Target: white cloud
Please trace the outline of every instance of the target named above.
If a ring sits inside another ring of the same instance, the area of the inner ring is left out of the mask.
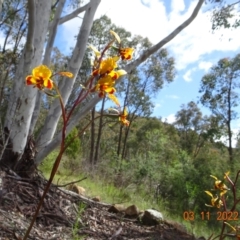
[[[209,12],[203,12],[201,10],[195,20],[174,39],[169,43],[169,47],[177,58],[177,68],[182,69],[186,68],[188,64],[196,62],[200,60],[206,54],[211,53],[215,51],[237,51],[240,47],[240,43],[238,40],[240,36],[240,32],[236,30],[224,29],[226,30],[218,30],[213,34],[211,30],[211,16]],[[196,3],[196,0],[189,8],[187,13],[181,15],[182,18],[180,22],[183,22],[189,15]],[[233,40],[229,41],[230,37]]]
[[[201,69],[205,71],[206,73],[213,65],[213,63],[206,61],[201,61],[198,65],[199,69]]]
[[[192,80],[190,76],[191,74],[191,70],[189,70],[183,75],[183,79],[187,82],[193,81]]]
[[[191,68],[193,69],[189,69],[183,76],[183,79],[187,82],[191,82],[192,80],[191,75],[195,70],[196,72],[196,68]]]
[[[178,13],[185,10],[185,7],[184,0],[172,0],[171,5],[172,12],[177,13]]]
[[[97,10],[95,18],[98,18],[105,14],[110,17],[113,23],[126,29],[134,34],[138,34],[148,38],[155,44],[172,32],[181,23],[190,17],[198,1],[196,0],[192,1],[187,10],[183,0],[171,0],[171,13],[167,13],[163,0],[141,0],[143,1],[135,0],[102,0]],[[204,55],[209,54],[215,51],[233,51],[237,52],[240,47],[240,33],[238,29],[234,30],[224,29],[226,30],[219,30],[212,34],[211,27],[211,16],[209,12],[201,10],[195,20],[185,29],[166,45],[170,50],[176,60],[176,68],[179,70],[187,68],[189,64],[195,63],[199,61],[204,61]],[[73,37],[78,32],[81,19],[77,18],[64,24],[65,28],[65,32],[64,37],[67,43],[67,47],[73,45],[74,41]]]
[[[169,98],[174,99],[179,99],[179,96],[175,95],[168,95],[165,97]]]
[[[160,108],[161,106],[161,104],[160,103],[156,103],[154,107],[156,110],[156,108]]]
[[[105,14],[110,18],[111,18],[112,22],[119,26],[123,27],[134,34],[138,34],[147,37],[156,43],[164,37],[168,31],[167,26],[167,16],[165,7],[163,1],[153,0],[144,0],[144,4],[137,0],[102,0],[97,10],[96,15],[96,19]]]
[[[172,123],[176,121],[175,114],[172,114],[168,115],[165,119],[166,122],[171,124]]]
[[[147,7],[150,7],[150,0],[141,0],[141,3]]]

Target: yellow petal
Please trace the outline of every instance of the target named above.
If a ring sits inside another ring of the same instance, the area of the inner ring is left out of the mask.
[[[236,228],[235,228],[228,223],[226,222],[223,223],[229,226],[229,227],[233,229],[233,231],[237,232]]]
[[[49,79],[51,77],[52,73],[50,69],[46,66],[45,65],[41,65],[33,69],[33,76],[37,78],[41,77],[41,78],[45,79]]]
[[[225,180],[227,175],[228,176],[230,172],[230,171],[229,171],[224,174],[224,178]]]
[[[32,85],[36,84],[36,80],[32,75],[28,75],[26,78],[26,84],[28,85]]]
[[[121,41],[119,35],[115,32],[111,30],[110,31],[110,32],[115,38],[118,42],[119,44]]]
[[[209,176],[213,178],[216,180],[218,180],[218,178],[212,175]]]
[[[206,204],[205,205],[205,206],[212,207],[214,206]]]
[[[227,190],[222,191],[220,193],[220,197],[224,195],[225,193],[226,195]]]
[[[52,89],[53,87],[53,81],[49,79],[45,81],[44,82],[44,86],[49,89]]]
[[[119,76],[119,77],[123,75],[126,75],[128,73],[126,71],[122,69],[123,70],[118,70],[117,73]]]
[[[108,96],[117,106],[121,106],[120,105],[118,98],[113,94],[108,94]]]
[[[114,85],[115,82],[112,80],[111,76],[107,75],[103,77],[98,80],[97,84],[103,85],[102,84]]]
[[[116,91],[116,89],[112,87],[106,87],[108,88],[104,89],[105,92],[111,94],[115,93]]]
[[[59,72],[58,74],[62,76],[68,77],[71,78],[73,77],[73,74],[70,72]]]
[[[123,115],[126,116],[128,115],[127,109],[128,108],[124,107]]]
[[[121,56],[122,60],[131,60],[133,56],[134,50],[133,48],[121,48],[119,49],[119,53]]]
[[[204,192],[213,198],[213,196],[211,192],[210,191],[206,191]]]
[[[115,57],[117,56],[113,57],[110,57],[102,61],[100,65],[100,70],[99,72],[102,76],[102,74],[111,73],[109,72],[113,71],[113,69],[117,68],[117,64],[116,61],[118,61],[119,57]]]
[[[115,62],[116,62],[121,58],[119,56],[116,56],[112,57]]]

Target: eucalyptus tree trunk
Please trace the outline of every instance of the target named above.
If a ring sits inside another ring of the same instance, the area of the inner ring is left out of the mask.
[[[101,115],[98,121],[98,130],[96,143],[95,147],[94,164],[95,166],[99,160],[100,150],[100,145],[101,139],[103,128],[103,116],[105,104],[106,98],[104,97],[102,101],[101,111],[100,113]]]
[[[2,11],[2,7],[4,0],[0,0],[0,14]]]
[[[11,158],[3,158],[3,162],[13,168],[21,158],[25,148],[28,139],[31,120],[34,108],[37,91],[35,88],[29,87],[25,87],[25,76],[31,73],[31,69],[35,67],[41,63],[45,40],[47,32],[51,9],[51,1],[47,0],[28,0],[28,11],[29,15],[28,20],[28,31],[26,43],[19,62],[16,73],[5,119],[5,131],[9,136],[9,146],[11,146]]]
[[[42,63],[46,64],[50,64],[50,57],[57,30],[57,26],[75,17],[80,13],[85,11],[85,13],[80,30],[77,37],[77,41],[70,60],[68,64],[68,71],[73,73],[74,79],[63,79],[59,87],[65,105],[68,100],[78,73],[82,63],[94,17],[97,8],[101,0],[91,0],[84,6],[61,18],[61,13],[66,0],[58,0],[54,17],[51,23],[50,22],[52,1],[46,0],[28,0],[28,30],[26,43],[18,64],[9,100],[7,112],[5,117],[4,128],[6,136],[9,141],[8,148],[1,160],[0,165],[8,166],[12,169],[22,171],[21,162],[27,170],[29,165],[24,161],[30,158],[25,154],[34,153],[30,156],[31,163],[38,164],[53,150],[61,143],[61,133],[56,133],[57,125],[61,115],[61,110],[58,98],[52,104],[50,110],[39,135],[36,144],[38,152],[35,158],[35,149],[31,136],[34,131],[35,123],[39,116],[41,95],[36,88],[25,86],[25,79],[27,75],[31,74],[32,69]],[[191,16],[168,36],[157,44],[146,51],[139,57],[126,66],[125,70],[129,72],[137,67],[153,54],[174,38],[178,34],[192,22],[197,15],[204,1],[205,0],[199,0],[198,3]],[[84,106],[73,116],[68,125],[67,130],[67,135],[75,125],[76,126],[79,122],[101,99],[96,95],[91,101]],[[42,53],[46,42],[45,57]],[[0,0],[0,12],[3,1],[4,0]]]
[[[66,104],[70,95],[79,70],[81,66],[87,45],[88,39],[92,26],[95,13],[100,2],[100,0],[91,0],[85,12],[81,27],[77,37],[77,41],[71,57],[70,61],[68,65],[68,71],[72,73],[75,77],[72,79],[64,78],[61,82],[59,87],[63,100],[64,104]],[[59,119],[61,115],[61,109],[58,98],[52,104],[47,116],[42,130],[37,140],[37,146],[40,151],[36,160],[37,164],[41,162],[45,156],[41,155],[46,151],[44,150],[52,140],[56,130]]]
[[[51,55],[53,48],[54,43],[57,32],[58,25],[60,21],[60,19],[66,0],[60,0],[56,8],[56,11],[53,19],[48,29],[49,31],[49,35],[47,41],[45,52],[43,60],[43,64],[49,66],[51,62]],[[32,134],[34,131],[35,126],[38,119],[41,108],[41,106],[42,92],[38,91],[37,90],[36,102],[34,112],[32,117],[30,130],[30,134]]]
[[[117,150],[117,155],[120,156],[121,146],[122,146],[123,130],[124,128],[122,124],[119,129],[118,145]],[[128,81],[126,92],[124,101],[124,105],[123,108],[126,107],[128,98],[129,96],[130,82]],[[128,127],[130,127],[131,123],[130,124]],[[122,158],[123,160],[123,157]]]
[[[55,138],[53,138],[56,128],[58,120],[60,116],[60,110],[59,105],[55,102],[50,110],[48,117],[44,126],[45,126],[38,140],[39,151],[36,158],[36,163],[38,164],[52,151],[60,144],[61,140],[61,133],[56,134]],[[93,12],[95,13],[96,8],[100,1],[89,1],[92,8],[87,10],[85,14],[80,32],[78,36],[77,43],[73,53],[73,54],[68,71],[69,69],[74,75],[79,68],[79,65],[82,61],[82,55],[81,54],[85,52],[87,40],[92,24],[87,21],[93,20]],[[203,4],[205,0],[199,0],[197,4],[190,17],[180,25],[170,34],[155,45],[151,47],[140,55],[137,59],[128,64],[125,68],[126,72],[131,72],[131,70],[135,69],[149,57],[156,52],[170,41],[180,33],[184,29],[195,19]],[[89,112],[101,99],[97,95],[93,98],[73,116],[69,123],[67,127],[67,135],[71,130],[71,129],[77,125],[82,118],[86,116]],[[70,95],[64,92],[66,91],[70,91],[73,85],[73,80],[66,80],[62,86],[62,90],[65,103]],[[81,57],[78,59],[75,57],[77,56]],[[117,80],[121,82],[121,79]]]

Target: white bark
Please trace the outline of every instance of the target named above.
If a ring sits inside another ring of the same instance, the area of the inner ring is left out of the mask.
[[[57,32],[57,29],[62,11],[65,4],[66,0],[60,0],[57,6],[53,21],[52,20],[51,26],[47,29],[49,30],[47,43],[43,60],[43,64],[47,66],[49,66],[51,61],[51,55],[53,48],[54,43]],[[35,106],[31,121],[29,133],[30,135],[33,134],[39,115],[41,108],[41,104],[42,94],[39,90],[37,93]]]
[[[161,48],[170,41],[176,36],[193,21],[196,17],[201,8],[201,7],[204,2],[204,0],[199,0],[191,16],[171,33],[165,38],[155,45],[146,51],[137,59],[126,66],[125,71],[129,72],[134,69],[147,59],[150,56]],[[84,116],[89,113],[89,112],[101,99],[97,96],[94,98],[75,115],[70,121],[67,128],[67,134],[70,132],[73,127],[75,127]],[[53,150],[60,144],[61,140],[61,133],[58,133],[54,139],[50,141],[48,139],[48,144],[43,148],[40,150],[38,154],[36,159],[36,163],[38,164]],[[50,124],[49,127],[50,129]]]
[[[84,6],[77,9],[71,13],[65,16],[60,19],[59,24],[62,24],[76,17],[81,13],[85,11],[86,11],[89,6],[90,3],[89,3],[85,5]]]
[[[19,159],[25,147],[29,131],[33,110],[35,105],[35,101],[37,90],[30,86],[26,87],[25,84],[25,79],[26,75],[30,74],[32,68],[35,67],[41,63],[42,56],[44,44],[47,32],[51,9],[51,1],[47,0],[29,0],[29,5],[31,8],[29,11],[29,26],[26,44],[20,61],[18,67],[14,82],[13,90],[9,104],[6,118],[5,125],[10,131],[10,139],[13,145],[13,152],[18,153]]]
[[[65,78],[62,80],[60,86],[59,86],[63,100],[65,105],[70,95],[78,72],[81,66],[82,62],[85,52],[87,44],[95,13],[98,6],[101,0],[91,0],[85,13],[81,27],[78,35],[76,44],[70,61],[68,65],[68,71],[74,74],[75,77],[73,79]],[[56,130],[58,122],[62,112],[60,106],[59,99],[56,99],[52,104],[47,117],[45,121],[44,126],[37,140],[37,144],[38,150],[44,148],[51,142]]]
[[[57,32],[58,25],[60,20],[60,17],[64,7],[66,0],[60,0],[57,6],[54,18],[49,29],[49,34],[47,43],[46,47],[45,52],[43,63],[46,65],[49,65],[50,63],[51,54],[52,52],[55,39]]]

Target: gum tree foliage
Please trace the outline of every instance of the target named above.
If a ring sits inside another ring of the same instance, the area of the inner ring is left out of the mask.
[[[149,117],[152,112],[154,105],[153,99],[158,92],[163,88],[165,84],[173,81],[175,74],[174,63],[174,59],[170,57],[166,49],[162,49],[150,57],[135,71],[129,74],[123,83],[125,87],[124,95],[124,106],[128,106],[130,125],[124,132],[124,137],[122,134],[124,129],[121,126],[120,130],[118,146],[118,156],[120,153],[121,145],[121,141],[123,140],[121,155],[124,159],[127,154],[127,140],[131,129],[131,125],[136,118],[141,117]],[[121,135],[123,137],[121,140]]]
[[[76,43],[66,65],[66,70],[72,72],[75,77],[71,80],[62,78],[59,85],[65,106],[69,99],[72,90],[83,62],[84,55],[86,50],[95,13],[101,1],[102,0],[90,0],[84,5],[77,5],[67,14],[63,11],[66,6],[67,0],[61,0],[54,1],[44,0],[36,0],[20,1],[21,5],[16,4],[12,6],[13,11],[20,11],[23,6],[27,13],[26,18],[22,25],[26,27],[26,37],[22,39],[23,49],[19,52],[18,63],[12,77],[12,85],[9,94],[6,113],[3,122],[4,134],[2,133],[2,142],[1,146],[6,146],[6,142],[9,144],[1,159],[1,164],[12,168],[17,172],[25,162],[26,154],[24,154],[30,147],[32,151],[31,159],[35,164],[39,164],[50,152],[58,146],[61,140],[61,134],[58,130],[57,126],[61,115],[61,110],[58,99],[54,100],[49,108],[47,116],[43,123],[43,126],[39,132],[36,141],[34,149],[31,148],[31,137],[34,131],[41,107],[41,93],[35,88],[25,86],[25,77],[30,74],[32,69],[40,64],[51,65],[51,56],[58,27],[65,22],[70,20],[82,13],[84,14],[79,31],[76,35]],[[125,66],[125,70],[129,73],[158,51],[167,43],[175,37],[195,19],[205,0],[199,0],[195,8],[190,16],[167,36],[156,44],[144,50],[131,62]],[[80,110],[76,111],[69,124],[67,130],[67,134],[78,124],[101,99],[96,95],[85,104]],[[9,10],[5,10],[3,2],[1,0],[2,15],[7,15]],[[1,155],[2,157],[3,147],[1,147]],[[10,3],[13,1],[5,1]]]
[[[26,33],[27,27],[26,23],[27,15],[27,11],[23,1],[21,0],[6,0],[4,1],[0,1],[0,10],[1,8],[0,17],[1,18],[0,25],[0,30],[4,37],[4,41],[2,43],[0,47],[0,106],[1,116],[1,120],[3,123],[6,111],[12,85],[14,75],[16,71],[16,65],[19,59],[20,54],[23,47],[23,38],[26,37]],[[11,45],[11,48],[8,46]]]
[[[121,97],[124,106],[127,106],[129,114],[129,119],[131,124],[137,117],[147,117],[152,113],[153,105],[152,99],[166,83],[173,81],[175,73],[174,64],[174,59],[171,57],[166,49],[162,49],[151,56],[136,69],[132,70],[119,84],[118,89],[118,93]],[[132,34],[124,29],[116,26],[108,17],[104,15],[99,19],[95,20],[92,27],[89,38],[90,43],[100,49],[104,48],[106,42],[110,42],[111,36],[107,33],[112,29],[119,34],[122,40],[123,46],[129,46],[136,49],[135,54],[137,56],[143,51],[152,46],[149,40],[140,36],[132,36]],[[100,156],[100,140],[103,126],[105,126],[107,121],[101,118],[95,122],[97,123],[90,126],[94,127],[98,126],[98,129],[95,129],[96,140],[92,140],[91,146],[96,146],[90,150],[90,162],[93,162],[93,155],[95,164]],[[118,133],[118,142],[117,155],[121,155],[123,159],[126,155],[126,144],[131,127],[130,123],[130,127],[125,128],[121,125]],[[82,82],[88,77],[84,74],[90,71],[91,68],[89,59],[92,53],[88,51],[84,58],[86,63],[81,69],[82,70],[78,73]],[[79,90],[79,83],[74,88],[77,93]],[[124,61],[121,68],[125,67]],[[112,54],[114,54],[114,50],[112,50]]]
[[[240,18],[239,14],[240,6],[240,1],[238,0],[212,0],[208,1],[214,6],[214,9],[212,13],[212,30],[216,30],[222,28],[236,28],[240,26]]]
[[[79,138],[75,138],[75,137],[78,133],[78,131],[76,127],[74,128],[73,128],[71,132],[69,134],[66,139],[66,143],[68,144],[70,142],[71,143],[67,149],[66,150],[66,154],[71,158],[75,159],[80,152],[81,148],[80,138],[79,140]]]
[[[225,135],[227,135],[229,159],[231,163],[233,161],[232,130],[231,126],[232,120],[238,119],[238,114],[236,109],[239,105],[240,100],[239,96],[240,84],[239,80],[240,76],[240,54],[231,59],[225,58],[218,61],[217,65],[213,66],[208,74],[204,75],[201,81],[200,91],[199,91],[202,95],[200,98],[200,102],[206,107],[210,109],[214,116],[218,118],[226,130]]]
[[[218,118],[213,116],[208,117],[203,115],[201,111],[195,102],[191,101],[186,105],[182,105],[180,110],[175,115],[176,120],[173,125],[178,129],[178,133],[180,138],[179,143],[181,149],[185,150],[188,154],[194,158],[196,158],[204,145],[206,141],[213,142],[218,139],[221,135]]]
[[[195,102],[191,101],[187,105],[182,105],[180,110],[175,115],[176,119],[175,123],[174,123],[177,127],[179,131],[181,148],[185,150],[188,154],[193,155],[197,154],[198,148],[202,145],[198,136],[198,132],[201,131],[202,119],[202,114]]]

